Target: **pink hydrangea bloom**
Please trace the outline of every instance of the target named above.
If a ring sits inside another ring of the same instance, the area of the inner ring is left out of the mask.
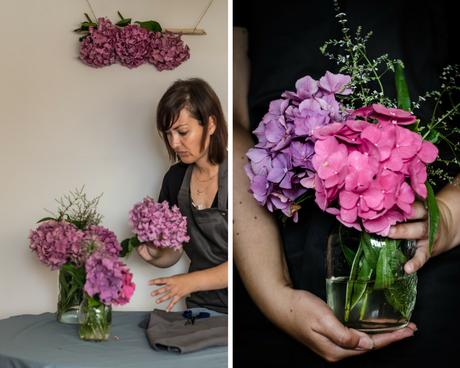
[[[85,230],[85,234],[84,241],[87,249],[84,250],[81,256],[82,263],[93,251],[102,251],[114,256],[118,256],[121,250],[121,247],[115,234],[110,230],[102,226],[91,225]]]
[[[80,59],[88,65],[96,68],[110,65],[116,62],[115,48],[114,47],[116,34],[118,31],[117,27],[113,25],[110,20],[103,18],[99,18],[97,28],[91,27],[90,26],[89,35],[83,39],[80,45]]]
[[[156,247],[163,248],[169,248],[180,249],[182,245],[190,240],[187,234],[187,218],[182,215],[178,207],[174,205],[170,208],[167,201],[163,201],[162,203],[158,203],[149,197],[145,197],[142,202],[135,204],[133,208],[129,213],[129,221],[133,230],[140,242],[152,242]]]
[[[410,114],[398,109],[387,109],[379,104],[353,111],[351,116],[378,120],[376,124],[363,120],[354,120],[350,118],[343,123],[332,124],[315,131],[315,154],[312,160],[313,166],[316,172],[315,177],[316,201],[320,208],[336,216],[338,220],[347,226],[385,236],[395,223],[407,220],[411,213],[416,195],[424,199],[427,194],[425,184],[427,178],[426,164],[434,161],[438,153],[437,148],[429,142],[423,141],[421,136],[401,126],[416,119]]]
[[[30,232],[29,238],[30,244],[30,249],[37,254],[41,262],[49,266],[52,270],[56,269],[78,257],[81,251],[82,241],[84,237],[84,233],[71,224],[66,222],[48,221],[40,224],[36,230]]]
[[[145,59],[149,52],[150,48],[150,32],[136,24],[131,24],[122,28],[116,33],[115,44],[115,51],[119,61],[123,65],[129,68],[134,68],[139,66],[145,62]]]
[[[150,47],[148,57],[148,61],[156,67],[159,71],[175,69],[177,67],[182,63],[190,58],[190,48],[181,40],[181,34],[169,32],[152,32],[150,35]]]
[[[132,275],[125,264],[112,255],[107,253],[96,251],[88,258],[85,264],[86,280],[84,287],[84,291],[92,297],[98,297],[101,302],[107,305],[116,304],[120,305],[128,303],[135,289],[135,285],[132,281]]]

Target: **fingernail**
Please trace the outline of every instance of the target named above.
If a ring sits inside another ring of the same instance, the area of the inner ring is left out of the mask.
[[[368,337],[361,337],[358,344],[356,348],[359,350],[372,350],[374,345],[374,344],[373,340]]]

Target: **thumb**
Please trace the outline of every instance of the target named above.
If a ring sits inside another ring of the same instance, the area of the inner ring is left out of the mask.
[[[374,341],[366,334],[357,330],[346,327],[342,324],[334,317],[329,317],[331,318],[326,318],[326,322],[324,325],[324,331],[323,335],[328,338],[334,343],[339,346],[346,349],[367,350],[373,349],[374,345]]]

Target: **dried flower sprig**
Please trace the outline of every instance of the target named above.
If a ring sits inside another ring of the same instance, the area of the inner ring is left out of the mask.
[[[341,27],[342,39],[333,39],[326,41],[320,49],[322,53],[337,64],[340,72],[351,76],[349,87],[353,90],[353,94],[338,96],[338,99],[345,108],[351,110],[361,106],[367,106],[378,103],[390,107],[398,107],[411,112],[420,117],[422,109],[428,106],[431,110],[431,118],[427,121],[418,119],[410,128],[420,134],[424,140],[437,144],[443,144],[447,149],[441,151],[437,161],[428,167],[428,179],[436,188],[452,181],[460,171],[460,125],[456,124],[454,119],[460,114],[459,88],[460,74],[460,65],[449,65],[444,68],[439,78],[441,84],[439,89],[427,92],[417,98],[415,102],[410,101],[408,91],[406,91],[406,100],[403,102],[398,99],[388,97],[384,90],[382,78],[389,72],[395,73],[396,84],[403,73],[404,65],[400,59],[391,59],[386,53],[374,59],[367,56],[367,45],[372,36],[372,32],[364,33],[361,27],[358,27],[353,35],[350,31],[346,13],[340,11],[337,1],[334,1],[336,8],[338,21]]]
[[[64,221],[71,223],[80,230],[84,230],[93,225],[97,226],[101,223],[103,216],[98,213],[97,207],[102,196],[102,193],[93,199],[89,199],[84,191],[84,185],[80,189],[76,189],[56,200],[59,205],[56,214],[51,211],[45,210],[53,215],[53,217],[47,217],[40,220],[37,222],[41,222],[49,220]]]
[[[343,38],[339,40],[333,39],[326,41],[320,49],[323,54],[330,59],[336,62],[339,67],[339,72],[351,76],[351,82],[349,86],[353,91],[353,94],[341,97],[340,100],[345,107],[352,109],[358,106],[367,106],[375,103],[379,103],[388,107],[397,107],[397,102],[393,99],[388,97],[385,93],[382,81],[382,77],[389,72],[394,72],[397,66],[404,67],[402,61],[397,59],[390,59],[388,54],[384,54],[374,59],[368,58],[366,47],[367,43],[372,36],[372,32],[363,34],[362,27],[358,27],[354,35],[351,34],[347,24],[348,22],[345,13],[339,12],[336,16],[341,27]]]

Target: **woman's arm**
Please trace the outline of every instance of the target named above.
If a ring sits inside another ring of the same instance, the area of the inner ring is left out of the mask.
[[[166,310],[171,311],[174,305],[182,298],[194,292],[203,291],[216,290],[226,288],[228,285],[228,262],[225,262],[217,266],[206,269],[183,274],[149,280],[150,285],[162,286],[151,293],[153,297],[163,295],[156,300],[157,304],[167,300],[171,300]]]

